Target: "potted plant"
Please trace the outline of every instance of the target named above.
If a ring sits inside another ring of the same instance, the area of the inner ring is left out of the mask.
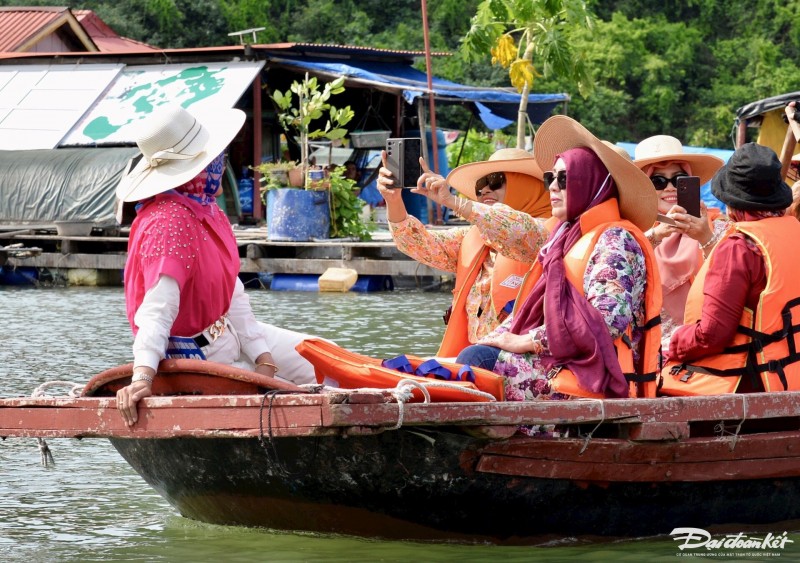
[[[279,121],[288,134],[297,133],[301,150],[300,166],[302,179],[302,190],[276,186],[270,176],[269,165],[260,165],[259,170],[264,172],[268,230],[268,239],[275,240],[304,241],[330,237],[330,211],[332,204],[328,189],[328,182],[322,182],[323,170],[313,170],[314,178],[309,172],[309,147],[314,140],[334,140],[343,138],[348,132],[343,126],[351,120],[354,114],[349,106],[339,109],[330,104],[329,98],[344,91],[344,77],[322,86],[315,77],[311,78],[306,74],[303,81],[295,81],[286,92],[276,91],[270,96],[277,106]]]
[[[307,72],[302,82],[295,81],[285,93],[276,90],[271,97],[279,110],[278,117],[281,124],[288,133],[295,131],[299,134],[299,143],[301,150],[301,159],[300,163],[305,188],[309,189],[309,143],[316,139],[325,139],[332,141],[343,138],[348,132],[344,127],[353,117],[354,113],[350,106],[339,109],[330,104],[329,99],[334,95],[344,92],[344,77],[339,78],[321,87],[316,77],[310,77]],[[312,125],[320,122],[327,111],[327,118],[324,127],[312,128]]]

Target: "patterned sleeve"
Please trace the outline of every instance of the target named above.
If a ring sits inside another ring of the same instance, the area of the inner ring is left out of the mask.
[[[586,297],[593,306],[600,311],[609,329],[612,340],[616,340],[632,322],[641,327],[646,274],[645,261],[642,249],[632,235],[625,229],[615,227],[607,230],[600,236],[588,263],[584,279],[584,289]]]
[[[502,255],[521,262],[534,263],[540,249],[548,238],[548,234],[545,228],[545,220],[536,218],[503,204],[486,205],[478,202],[472,202],[472,211],[468,220],[479,228],[485,241]]]
[[[422,263],[434,268],[449,272],[456,272],[459,250],[468,228],[457,228],[438,231],[429,230],[415,217],[408,215],[403,221],[395,223],[389,223],[391,232],[396,245],[401,252]]]

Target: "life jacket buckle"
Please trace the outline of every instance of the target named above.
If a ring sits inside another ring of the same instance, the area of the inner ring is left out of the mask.
[[[556,377],[559,372],[563,369],[563,365],[559,365],[553,367],[547,372],[546,377],[547,380],[551,380]]]
[[[687,383],[691,378],[694,374],[694,372],[690,370],[687,369],[685,373],[680,377],[680,381],[684,383]]]

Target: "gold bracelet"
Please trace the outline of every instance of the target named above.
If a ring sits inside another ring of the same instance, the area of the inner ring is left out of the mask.
[[[268,362],[258,362],[257,364],[256,362],[256,367],[262,366],[266,366],[270,367],[274,369],[274,371],[273,375],[278,373],[279,369],[278,368],[275,364]]]
[[[699,241],[698,244],[700,249],[704,251],[715,243],[717,242],[718,238],[716,233],[712,233],[712,236],[707,243],[703,244],[699,244]]]

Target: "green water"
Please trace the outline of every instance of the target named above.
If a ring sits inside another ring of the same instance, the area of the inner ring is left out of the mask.
[[[800,533],[791,533],[792,544],[770,556],[733,556],[729,553],[696,549],[681,553],[670,536],[613,541],[570,537],[543,539],[541,545],[520,547],[396,542],[208,525],[183,518],[136,474],[105,439],[48,440],[57,465],[43,469],[35,439],[7,439],[0,443],[0,561],[28,562],[73,561],[384,561],[389,562],[426,561],[672,561],[690,556],[719,561],[800,561]],[[20,289],[0,286],[0,397],[28,396],[41,383],[57,380],[85,383],[93,373],[130,360],[130,332],[124,314],[124,299],[121,288]],[[255,311],[261,320],[330,338],[355,351],[385,358],[406,352],[433,354],[442,333],[441,314],[450,300],[445,292],[401,291],[365,294],[331,294],[248,291]],[[800,530],[800,522],[763,526],[758,534]]]

